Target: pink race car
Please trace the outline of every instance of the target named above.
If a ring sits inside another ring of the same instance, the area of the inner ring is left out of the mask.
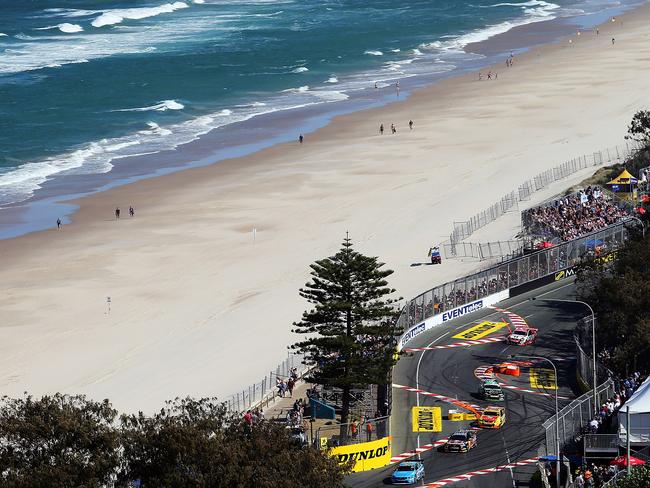
[[[522,346],[531,345],[535,342],[538,333],[538,329],[525,327],[517,327],[512,333],[507,336],[506,342],[510,344]]]

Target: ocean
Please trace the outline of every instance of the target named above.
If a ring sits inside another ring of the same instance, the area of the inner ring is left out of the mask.
[[[195,0],[175,1],[47,0],[3,0],[0,4],[0,220],[3,212],[48,198],[87,193],[133,177],[146,177],[160,172],[152,156],[172,149],[182,156],[182,147],[217,129],[222,139],[220,150],[246,142],[277,141],[279,130],[268,115],[282,113],[297,122],[303,114],[344,112],[387,101],[371,96],[400,82],[404,89],[492,60],[465,51],[467,44],[483,41],[518,26],[554,19],[583,16],[621,7],[620,2],[604,0],[531,0],[523,2],[490,0]],[[297,137],[297,131],[310,131],[309,123],[287,124],[285,137]],[[17,234],[8,229],[4,220],[4,236]],[[146,155],[148,164],[138,163]]]

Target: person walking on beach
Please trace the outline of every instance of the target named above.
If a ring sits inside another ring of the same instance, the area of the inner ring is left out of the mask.
[[[62,223],[60,218],[57,218],[56,224],[57,222],[57,227],[59,230],[61,226],[61,222]]]
[[[378,85],[376,81],[374,84],[374,88],[377,89],[378,89]]]
[[[391,130],[392,134],[396,134],[397,130],[396,132],[396,128],[394,124],[391,124]]]
[[[615,43],[615,39],[613,36],[611,40],[613,46]]]
[[[115,210],[115,218],[118,219],[120,218],[120,210],[118,206]]]
[[[133,207],[131,206],[130,205],[129,210],[130,217],[133,217],[135,212]]]
[[[380,135],[383,135],[384,131],[384,127],[383,122],[381,125],[380,123],[379,132],[380,130]]]
[[[409,127],[411,131],[413,129],[413,125],[414,125],[412,120],[409,120]]]
[[[478,74],[478,80],[481,81],[482,81],[483,77],[482,79],[482,74],[480,71]]]
[[[299,136],[299,143],[302,144],[304,139],[303,135],[301,133]]]
[[[490,80],[492,79],[492,74],[490,70],[487,75],[487,79]]]

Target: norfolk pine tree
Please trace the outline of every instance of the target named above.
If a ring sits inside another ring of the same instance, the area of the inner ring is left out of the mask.
[[[353,250],[353,245],[347,234],[337,255],[316,261],[311,267],[312,281],[300,289],[300,295],[313,305],[312,309],[304,312],[301,321],[295,323],[293,332],[307,335],[306,339],[291,345],[292,349],[306,356],[305,363],[316,366],[307,378],[307,382],[342,388],[342,400],[341,423],[346,424],[349,419],[351,389],[372,384],[383,385],[387,383],[390,369],[395,364],[397,340],[402,331],[395,324],[398,311],[394,304],[395,300],[386,297],[395,292],[388,284],[386,280],[394,271],[383,269],[384,263],[379,262],[377,257],[368,257]],[[345,438],[346,430],[342,425],[341,436]]]

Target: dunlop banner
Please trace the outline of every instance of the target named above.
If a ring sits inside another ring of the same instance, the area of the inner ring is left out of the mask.
[[[442,432],[442,422],[441,407],[412,407],[412,418],[413,432]]]
[[[344,464],[351,460],[355,462],[353,469],[354,472],[366,471],[385,466],[390,463],[391,453],[391,437],[389,436],[381,439],[369,442],[342,446],[331,449],[330,455],[338,458],[339,463]]]

